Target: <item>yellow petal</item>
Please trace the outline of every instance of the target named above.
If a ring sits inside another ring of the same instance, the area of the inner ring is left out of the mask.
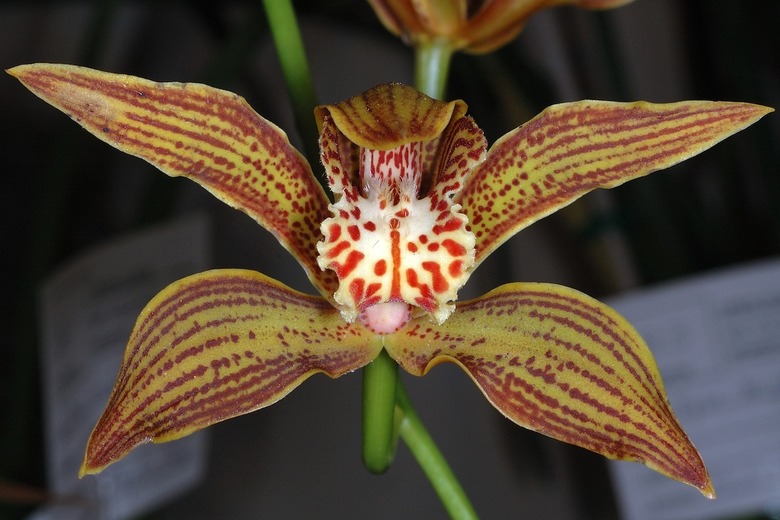
[[[197,274],[174,283],[157,295],[141,313],[133,330],[109,401],[89,440],[81,474],[96,473],[124,456],[139,444],[174,440],[220,421],[273,404],[313,374],[322,372],[334,378],[365,365],[374,359],[382,348],[373,335],[360,326],[345,324],[337,311],[324,299],[299,293],[259,273],[241,270],[219,270]]]
[[[182,176],[192,179],[225,203],[246,213],[274,235],[301,263],[310,279],[323,296],[330,298],[338,285],[333,273],[320,270],[316,262],[316,244],[320,237],[319,225],[327,216],[328,198],[314,177],[306,160],[292,147],[283,131],[254,112],[244,99],[235,94],[200,84],[159,83],[131,76],[114,74],[68,65],[37,64],[14,67],[8,71],[34,93],[72,118],[92,134],[120,150],[146,160],[170,176]]]
[[[552,106],[531,121],[502,137],[489,150],[486,161],[477,166],[456,199],[462,206],[477,240],[476,251],[477,264],[509,238],[532,223],[567,205],[595,188],[611,188],[633,179],[673,165],[701,152],[756,121],[773,109],[745,103],[694,101],[664,104],[581,101]]]
[[[503,286],[477,299],[458,304],[456,312],[441,326],[417,319],[397,333],[385,337],[385,347],[393,358],[410,373],[421,376],[438,363],[447,361],[457,363],[468,373],[491,403],[502,413],[517,424],[565,442],[580,446],[613,459],[639,461],[666,475],[696,487],[708,497],[714,494],[710,478],[698,453],[678,423],[668,403],[659,372],[649,349],[635,330],[611,308],[573,289],[549,284],[517,283]]]
[[[429,141],[439,137],[450,122],[461,117],[465,113],[466,105],[462,100],[442,102],[429,97],[409,86],[395,83],[379,85],[359,95],[337,104],[319,106],[314,110],[320,130],[326,115],[330,115],[339,131],[351,142],[361,147],[376,150],[388,150],[414,141]]]

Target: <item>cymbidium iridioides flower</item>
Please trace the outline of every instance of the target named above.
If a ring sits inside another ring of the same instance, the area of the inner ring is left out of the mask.
[[[671,411],[651,352],[632,327],[612,309],[573,289],[545,283],[511,283],[470,301],[455,302],[458,290],[484,258],[521,229],[597,187],[609,188],[688,158],[757,120],[770,109],[750,104],[696,101],[661,105],[586,101],[557,105],[501,138],[490,149],[462,101],[438,102],[405,85],[382,85],[341,103],[316,108],[322,160],[335,201],[331,205],[307,163],[278,128],[258,115],[237,95],[199,84],[159,83],[71,66],[38,64],[9,70],[34,92],[109,144],[149,161],[170,176],[188,176],[228,204],[247,213],[271,233],[300,263],[321,296],[307,296],[259,273],[235,269],[206,271],[171,284],[143,309],[131,335],[112,395],[89,440],[82,473],[96,473],[141,443],[169,441],[228,418],[273,404],[315,372],[336,377],[370,363],[383,349],[407,371],[420,376],[442,361],[457,363],[499,411],[517,424],[616,459],[635,460],[712,495],[712,485],[701,459]]]
[[[462,50],[473,53],[487,53],[499,48],[516,37],[530,17],[538,11],[558,5],[569,4],[588,9],[605,9],[627,4],[633,0],[415,0],[368,0],[383,25],[390,31],[414,46],[423,46],[434,43],[445,44],[452,51]]]

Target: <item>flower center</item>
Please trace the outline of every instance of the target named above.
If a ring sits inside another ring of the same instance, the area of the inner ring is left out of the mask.
[[[449,303],[456,298],[458,289],[465,283],[474,260],[474,236],[466,228],[467,219],[450,200],[456,190],[438,190],[433,185],[425,198],[417,198],[423,169],[423,142],[412,142],[387,150],[361,149],[359,159],[359,186],[354,186],[343,164],[329,165],[331,186],[338,200],[330,206],[333,216],[322,223],[323,240],[318,245],[320,268],[334,270],[339,278],[339,287],[334,296],[345,320],[352,322],[360,315],[361,321],[374,331],[395,330],[410,320],[409,305],[419,307],[441,324],[455,308]]]

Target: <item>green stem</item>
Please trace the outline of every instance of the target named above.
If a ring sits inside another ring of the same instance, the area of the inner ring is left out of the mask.
[[[271,31],[277,54],[280,61],[288,92],[291,98],[296,125],[308,160],[313,165],[319,164],[318,132],[313,115],[313,110],[317,103],[314,85],[301,35],[291,0],[262,0]],[[317,177],[329,193],[324,177]]]
[[[436,99],[444,99],[446,87],[453,50],[450,44],[444,40],[434,40],[415,47],[415,85],[418,90]]]
[[[398,379],[396,362],[383,350],[377,358],[363,369],[363,461],[366,468],[373,473],[377,474],[386,471],[394,458],[396,442],[395,427],[395,398]]]
[[[433,440],[426,430],[413,408],[402,386],[399,383],[396,387],[396,401],[403,414],[398,426],[399,434],[411,451],[431,483],[451,518],[456,519],[474,519],[478,517],[457,479]]]

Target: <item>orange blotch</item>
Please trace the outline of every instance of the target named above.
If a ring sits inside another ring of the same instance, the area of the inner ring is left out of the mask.
[[[422,263],[422,268],[431,273],[432,279],[433,290],[438,293],[443,293],[449,289],[449,283],[442,273],[440,263],[427,261]]]
[[[356,225],[352,225],[347,228],[347,230],[352,240],[355,241],[359,240],[360,236],[360,230],[358,226]]]
[[[448,272],[451,277],[459,277],[463,272],[463,261],[457,260],[450,263],[448,267]]]
[[[344,278],[348,277],[351,272],[354,271],[365,256],[362,252],[353,250],[348,254],[345,262],[340,266],[338,270],[338,274],[339,278]]]
[[[459,243],[451,239],[445,239],[441,244],[448,252],[452,256],[462,256],[466,254],[466,248]]]

